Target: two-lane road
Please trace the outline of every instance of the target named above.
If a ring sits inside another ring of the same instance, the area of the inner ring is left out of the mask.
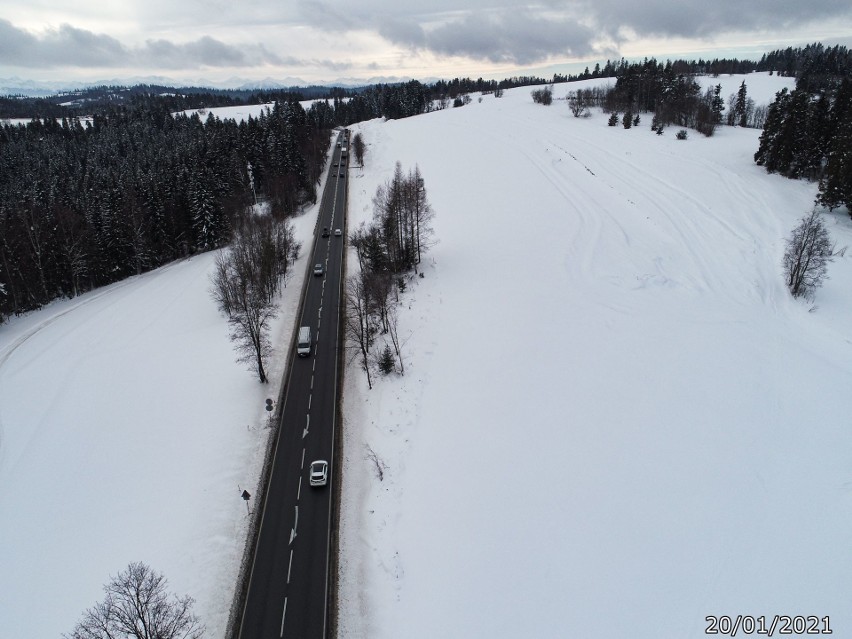
[[[290,368],[274,457],[239,633],[240,639],[288,637],[303,639],[325,639],[329,613],[328,580],[332,507],[333,461],[339,352],[338,331],[344,243],[347,169],[339,147],[334,147],[329,176],[321,202],[308,284],[299,325],[311,327],[313,342],[310,356],[300,358],[294,353]],[[308,469],[311,462],[320,459],[329,461],[329,484],[323,488],[309,486]],[[323,264],[323,276],[313,275],[314,264]],[[341,133],[339,139],[344,147],[349,143]],[[321,237],[322,228],[329,229],[329,237]],[[335,236],[334,229],[341,229],[343,235]]]

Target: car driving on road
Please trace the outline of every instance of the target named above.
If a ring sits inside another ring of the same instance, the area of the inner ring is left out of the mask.
[[[309,476],[310,486],[325,486],[328,481],[328,462],[324,460],[315,460],[310,465]]]

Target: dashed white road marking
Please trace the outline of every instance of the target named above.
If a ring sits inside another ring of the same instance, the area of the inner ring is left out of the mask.
[[[283,637],[284,631],[284,625],[286,616],[287,602],[287,597],[285,596],[282,618],[280,633],[280,637]]]
[[[298,523],[298,504],[295,507],[295,520],[293,528],[291,530],[291,534],[289,544],[292,544],[296,536],[296,532]]]

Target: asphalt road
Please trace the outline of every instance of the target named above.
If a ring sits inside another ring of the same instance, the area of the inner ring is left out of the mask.
[[[329,178],[321,202],[302,315],[298,325],[311,327],[313,345],[309,357],[298,357],[294,351],[286,387],[277,444],[239,634],[240,639],[273,638],[325,639],[328,622],[330,541],[334,434],[338,372],[338,325],[344,242],[347,169],[333,165],[341,162],[341,149],[334,145]],[[310,462],[320,459],[329,461],[329,484],[324,487],[311,487],[307,478]],[[319,263],[325,268],[322,276],[313,275],[313,266]],[[330,238],[320,237],[323,227],[330,229]],[[333,230],[339,228],[344,235],[336,237]]]

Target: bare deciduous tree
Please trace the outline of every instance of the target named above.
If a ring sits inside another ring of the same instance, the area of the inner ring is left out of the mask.
[[[586,117],[590,114],[588,94],[585,90],[581,90],[569,93],[567,102],[572,113],[576,118],[582,117]]]
[[[104,588],[106,595],[105,599],[86,611],[81,620],[70,635],[64,635],[65,639],[199,639],[203,636],[204,628],[192,611],[194,601],[190,596],[179,597],[168,593],[166,578],[142,562],[130,563],[125,570],[112,578]]]
[[[251,364],[256,370],[261,383],[268,382],[264,362],[272,350],[268,335],[269,323],[277,314],[273,301],[288,273],[288,266],[298,256],[299,246],[287,224],[275,223],[267,218],[261,219],[251,218],[237,231],[231,249],[218,255],[212,277],[213,283],[212,294],[220,310],[226,314],[231,328],[231,339],[236,345],[238,361]]]
[[[388,333],[394,348],[400,368],[400,373],[404,376],[404,361],[401,352],[401,344],[398,329],[398,315],[397,306],[393,305],[388,308],[387,319]]]
[[[262,294],[261,290],[251,278],[254,274],[246,275],[238,268],[231,255],[223,252],[217,256],[215,270],[213,276],[213,294],[221,309],[228,317],[228,322],[231,327],[230,339],[235,343],[238,356],[237,361],[252,364],[262,384],[268,381],[264,363],[271,351],[271,344],[268,338],[269,323],[277,314],[272,302]]]
[[[783,262],[787,286],[793,296],[810,299],[817,288],[821,286],[826,276],[828,263],[832,260],[833,248],[826,226],[815,208],[802,219],[788,240]]]
[[[362,137],[360,133],[356,133],[353,138],[351,144],[352,150],[354,154],[356,162],[363,168],[364,162],[364,157],[365,145]]]
[[[388,303],[391,291],[393,287],[393,278],[388,272],[362,272],[362,280],[367,303],[367,308],[370,315],[377,314],[378,316],[382,334],[388,332]]]
[[[369,317],[367,299],[362,280],[359,276],[351,276],[346,279],[345,300],[345,332],[352,345],[354,356],[360,357],[361,367],[367,373],[368,388],[372,388],[370,369],[370,344]]]
[[[401,164],[397,163],[391,180],[379,186],[373,199],[374,214],[372,224],[359,230],[349,238],[357,249],[360,267],[375,271],[387,270],[392,273],[399,273],[415,267],[422,258],[422,253],[433,244],[432,237],[433,231],[431,223],[435,215],[428,200],[424,181],[418,167],[404,175]]]
[[[414,246],[416,257],[414,264],[416,272],[422,257],[422,252],[432,245],[433,230],[431,223],[434,217],[434,212],[428,200],[424,181],[417,165],[409,174],[407,183],[410,194],[410,216],[412,220]]]

